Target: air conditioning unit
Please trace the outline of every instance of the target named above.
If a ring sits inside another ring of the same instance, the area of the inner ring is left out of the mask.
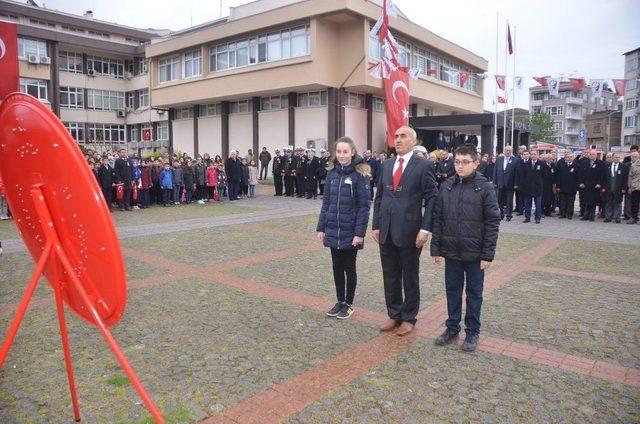
[[[87,75],[92,77],[95,76],[95,70],[93,69],[88,69],[87,71]]]
[[[125,77],[128,81],[129,80],[133,77],[133,74],[130,72],[125,72]]]
[[[123,110],[118,110],[117,112],[117,116],[121,118],[124,118],[126,116],[126,112]]]
[[[165,110],[157,110],[158,115],[163,115],[165,114]]]
[[[37,64],[39,63],[39,59],[37,55],[30,54],[29,56],[28,54],[28,62],[33,64]]]
[[[51,63],[51,58],[46,56],[41,56],[39,59],[41,64],[50,65]]]
[[[128,113],[132,112],[133,109],[130,107],[126,107],[125,110],[126,113]]]

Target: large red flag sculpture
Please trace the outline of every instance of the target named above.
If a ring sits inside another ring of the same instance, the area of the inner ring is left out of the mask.
[[[17,25],[13,23],[0,21],[0,100],[4,99],[10,93],[18,91],[19,85],[18,56],[17,51]]]
[[[25,245],[37,265],[0,349],[0,369],[4,363],[41,276],[45,276],[54,291],[62,344],[75,420],[80,421],[79,405],[76,392],[63,302],[83,319],[98,328],[156,423],[164,423],[163,419],[155,404],[142,385],[109,330],[123,315],[126,299],[126,283],[123,259],[113,222],[101,191],[74,140],[60,121],[47,106],[33,97],[22,93],[14,93],[5,98],[0,105],[0,165],[7,200]]]
[[[385,106],[387,125],[387,146],[391,149],[394,145],[394,135],[396,130],[403,125],[408,125],[409,109],[409,69],[400,65],[398,58],[401,48],[394,38],[389,29],[389,16],[397,16],[397,11],[392,0],[383,0],[382,14],[372,29],[371,34],[378,39],[382,47],[380,62],[375,66],[371,74],[375,78],[382,79],[386,99]],[[414,76],[418,74],[413,70],[410,75]]]

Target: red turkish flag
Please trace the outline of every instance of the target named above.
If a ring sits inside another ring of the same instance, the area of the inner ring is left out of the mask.
[[[470,75],[470,73],[468,72],[460,72],[460,77],[459,75],[460,81],[460,86],[464,86],[465,82],[469,79]]]
[[[532,78],[542,86],[547,86],[547,77],[534,77]]]
[[[507,101],[505,97],[499,96],[498,97],[498,103],[507,103]]]
[[[586,87],[586,81],[582,78],[569,78],[569,79],[571,83],[572,89],[578,91],[585,87]]]
[[[437,75],[438,72],[437,69],[427,69],[427,75]]]
[[[506,89],[505,88],[505,80],[506,76],[504,75],[495,75],[495,77],[498,87],[502,90]]]
[[[19,77],[18,64],[17,41],[17,24],[0,21],[0,100],[4,98],[9,94],[13,92],[19,91]]]
[[[626,79],[612,79],[616,92],[616,95],[619,97],[624,96],[624,93],[626,89],[626,83],[627,83]]]
[[[390,74],[388,79],[383,79],[383,83],[386,99],[385,103],[387,126],[387,146],[390,148],[394,146],[394,139],[395,131],[400,127],[404,125],[408,125],[409,109],[409,77],[407,71],[399,68]]]
[[[143,140],[146,141],[150,141],[151,139],[151,129],[148,128],[144,130],[143,135]]]

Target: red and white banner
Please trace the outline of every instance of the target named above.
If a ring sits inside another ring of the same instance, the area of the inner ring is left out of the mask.
[[[506,76],[504,75],[495,75],[496,82],[498,86],[501,90],[505,90],[505,80]]]
[[[619,97],[624,96],[625,91],[626,89],[626,85],[627,81],[624,79],[612,79],[613,84],[615,88],[616,94]]]
[[[579,91],[584,88],[587,86],[585,79],[581,78],[569,78],[570,82],[571,82],[571,86],[573,90]]]
[[[542,86],[547,86],[547,77],[531,77]]]
[[[17,24],[0,21],[0,101],[9,94],[13,92],[19,91],[19,77],[18,64],[17,41]]]
[[[502,96],[498,96],[498,103],[501,103],[506,104],[507,102],[506,98]]]
[[[383,79],[383,83],[386,99],[385,103],[387,126],[387,146],[391,149],[394,145],[394,139],[395,131],[400,127],[404,125],[408,125],[409,109],[409,78],[408,74],[405,70],[398,68],[390,74],[388,79]]]

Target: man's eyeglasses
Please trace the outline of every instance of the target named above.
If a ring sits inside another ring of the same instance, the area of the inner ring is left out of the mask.
[[[454,162],[455,166],[462,166],[466,167],[475,162],[476,161],[468,160],[455,160]]]

